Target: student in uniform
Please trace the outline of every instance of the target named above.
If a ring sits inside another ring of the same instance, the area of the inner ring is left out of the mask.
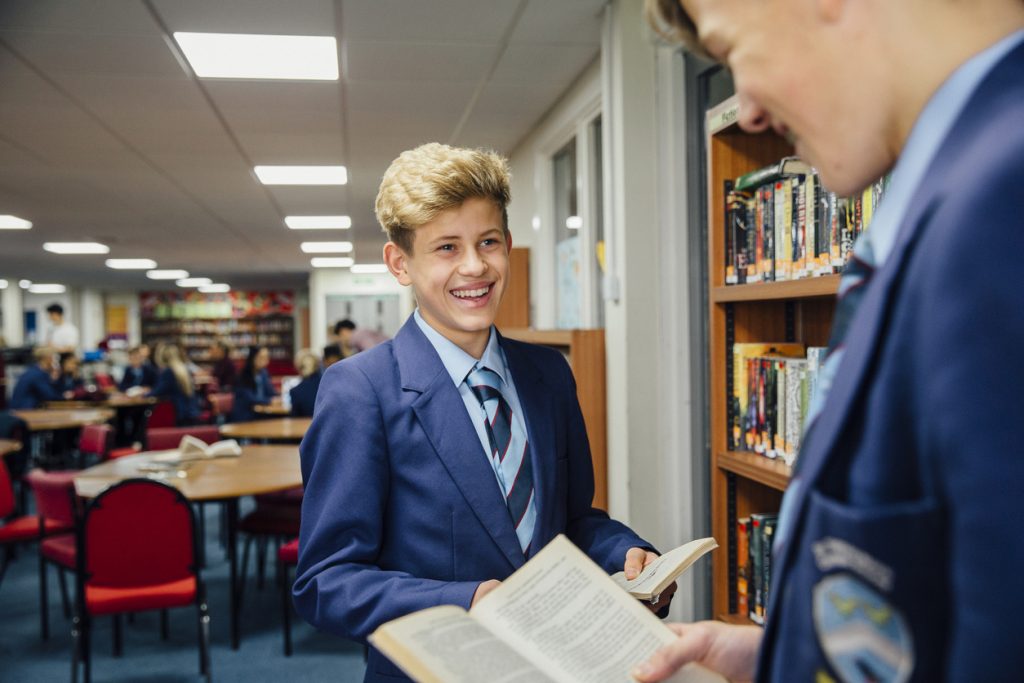
[[[361,641],[382,623],[411,612],[445,603],[469,608],[559,533],[565,534],[608,572],[624,570],[631,577],[656,556],[647,542],[591,505],[594,489],[591,456],[571,370],[558,352],[503,338],[492,324],[509,279],[508,172],[505,160],[493,153],[428,144],[399,155],[384,176],[376,203],[377,217],[388,236],[383,258],[399,283],[413,288],[419,306],[394,339],[335,364],[324,374],[311,427],[300,447],[305,491],[294,602],[300,613],[316,627]],[[374,649],[370,650],[365,681],[409,680]]]
[[[318,360],[314,353],[309,349],[305,349],[296,354],[295,365],[302,377],[301,382],[290,389],[289,393],[291,404],[291,415],[298,417],[311,417],[314,412],[314,407],[317,393],[321,379],[321,373]]]
[[[824,185],[845,197],[891,170],[891,182],[840,283],[832,340],[797,464],[784,499],[773,547],[771,596],[765,629],[710,622],[675,627],[680,638],[635,672],[640,681],[660,681],[688,661],[698,661],[738,681],[1019,681],[1024,664],[1019,615],[1024,613],[1024,592],[1017,589],[1024,566],[1024,543],[1020,543],[1024,473],[1019,430],[1024,376],[1017,361],[1024,346],[1024,219],[1024,4],[1017,0],[649,0],[654,15],[689,46],[731,67],[740,101],[739,124],[750,133],[772,129],[794,142],[797,153],[819,170]]]
[[[194,383],[177,345],[167,344],[157,346],[161,370],[154,385],[147,396],[169,401],[174,405],[177,425],[186,426],[195,424],[199,417],[199,408]]]
[[[74,393],[84,387],[84,382],[81,376],[80,364],[80,360],[74,352],[63,352],[59,354],[59,376],[56,382],[58,390],[63,394]]]
[[[149,388],[155,384],[156,378],[156,372],[155,367],[148,363],[140,347],[136,346],[128,351],[129,364],[125,369],[118,388],[122,393],[136,387]]]
[[[33,354],[35,364],[27,368],[19,378],[15,385],[9,405],[10,410],[26,410],[38,408],[45,402],[62,400],[63,396],[55,379],[55,350],[47,347],[41,347],[34,350]]]
[[[254,410],[255,405],[268,405],[277,394],[270,377],[268,369],[270,358],[269,350],[263,346],[254,345],[249,347],[244,367],[234,386],[234,400],[229,422],[249,421],[258,419],[259,415]]]
[[[324,371],[326,369],[335,363],[343,359],[343,353],[340,344],[335,343],[324,346],[322,354],[323,361],[322,362]]]

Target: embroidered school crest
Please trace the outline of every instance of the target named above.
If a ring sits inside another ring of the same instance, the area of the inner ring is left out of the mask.
[[[847,573],[829,575],[814,586],[813,605],[815,630],[821,647],[836,676],[844,683],[905,683],[914,669],[912,636],[902,615],[873,588],[859,578]]]

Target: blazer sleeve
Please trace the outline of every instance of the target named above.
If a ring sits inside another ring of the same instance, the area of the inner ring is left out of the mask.
[[[620,522],[611,519],[604,511],[593,508],[594,484],[593,463],[584,421],[577,397],[575,380],[570,368],[563,358],[558,358],[565,375],[562,386],[566,387],[565,399],[568,416],[568,474],[569,490],[567,504],[567,537],[608,573],[614,573],[623,570],[626,552],[631,548],[636,547],[657,552],[654,547]]]
[[[321,382],[312,424],[300,447],[304,489],[299,555],[293,592],[295,605],[300,614],[314,626],[350,639],[362,640],[380,625],[392,619],[425,608],[449,603],[468,608],[479,582],[448,582],[418,578],[404,572],[384,570],[376,564],[386,540],[384,523],[388,506],[390,471],[385,421],[374,385],[357,365],[342,362],[331,367]]]
[[[132,380],[130,368],[126,368],[123,375],[121,380],[118,385],[119,392],[126,392],[132,385],[131,380]]]
[[[940,598],[949,602],[949,644],[945,669],[950,681],[997,680],[1024,665],[1018,616],[1024,612],[1024,592],[1017,589],[1024,560],[1024,546],[1019,536],[1024,520],[1024,459],[1020,443],[1021,394],[1024,377],[1019,364],[1024,342],[1024,300],[1020,294],[1024,270],[1019,254],[1024,250],[1024,230],[1019,213],[1021,193],[1024,166],[1019,156],[1010,164],[947,196],[925,241],[929,280],[921,283],[923,316],[915,351],[920,417],[916,427],[946,514],[947,533],[934,560],[938,570],[949,572],[950,592]]]
[[[177,389],[174,373],[168,368],[165,369],[160,371],[153,386],[146,396],[161,398],[171,398]]]

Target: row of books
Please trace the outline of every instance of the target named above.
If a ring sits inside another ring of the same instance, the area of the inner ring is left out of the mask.
[[[737,595],[737,613],[746,615],[757,624],[764,624],[769,597],[771,580],[771,554],[774,535],[778,517],[774,514],[756,513],[739,519],[737,523],[737,565],[735,590]]]
[[[817,382],[818,374],[826,353],[825,347],[806,347],[800,343],[734,343],[732,351],[732,393],[728,411],[730,449],[753,451],[771,458],[781,458],[788,464],[792,465],[799,451],[804,422]]]
[[[726,211],[725,220],[725,284],[738,284],[790,280],[839,273],[849,258],[855,238],[867,228],[889,180],[882,178],[855,197],[841,198],[823,187],[815,170],[805,162],[795,157],[786,157],[777,163],[725,182]]]

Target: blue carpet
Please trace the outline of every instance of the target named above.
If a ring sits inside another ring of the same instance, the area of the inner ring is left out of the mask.
[[[268,552],[267,580],[262,591],[256,588],[254,564],[252,558],[241,617],[241,647],[236,652],[230,648],[228,605],[228,564],[224,553],[216,541],[217,506],[207,506],[207,567],[203,572],[210,607],[211,625],[211,662],[214,681],[252,683],[256,681],[330,681],[334,683],[360,683],[365,669],[361,646],[315,630],[292,612],[293,656],[284,657],[280,594],[274,579],[273,565]],[[56,569],[48,569],[50,596],[50,639],[45,643],[40,638],[36,547],[32,545],[20,547],[0,586],[0,683],[70,681],[71,651],[70,621],[62,613]],[[112,623],[109,617],[93,620],[93,680],[97,682],[167,683],[200,680],[195,607],[170,610],[170,640],[161,641],[158,612],[135,614],[134,623],[124,622],[124,650],[122,658],[112,658]],[[73,591],[73,578],[68,574],[69,589]]]

